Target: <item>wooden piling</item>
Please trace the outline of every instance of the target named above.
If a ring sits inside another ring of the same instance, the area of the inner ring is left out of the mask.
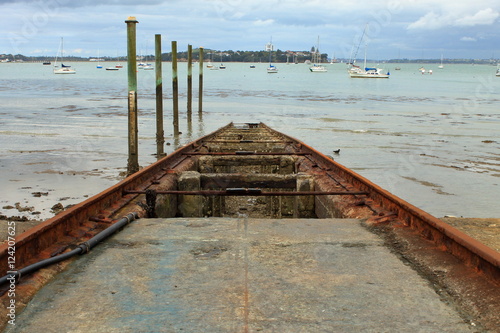
[[[179,125],[178,102],[178,83],[177,60],[177,42],[172,40],[172,77],[173,99],[173,120],[174,132],[174,136],[179,136]]]
[[[127,174],[130,175],[138,171],[139,171],[138,154],[138,126],[137,93],[137,82],[136,59],[137,52],[136,51],[136,25],[138,22],[135,17],[129,16],[125,22],[127,25],[127,59],[128,81],[128,145],[129,151],[127,167]]]
[[[162,70],[161,47],[161,35],[156,33],[155,38],[155,62],[156,84],[156,120],[157,130],[156,134],[157,152],[157,159],[163,158],[164,154],[164,145],[165,141],[164,137],[163,114],[163,102],[162,79]]]
[[[192,111],[192,45],[188,45],[188,62],[187,66],[188,70],[187,79],[187,111],[188,123],[192,122],[191,121]]]
[[[202,107],[203,87],[203,67],[204,63],[203,56],[203,47],[199,47],[199,82],[198,101],[198,110],[200,120],[202,116]]]

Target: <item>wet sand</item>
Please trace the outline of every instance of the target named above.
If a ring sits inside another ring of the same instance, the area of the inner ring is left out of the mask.
[[[445,217],[440,219],[450,225],[458,229],[484,244],[499,252],[500,252],[500,218],[473,218],[451,217]]]

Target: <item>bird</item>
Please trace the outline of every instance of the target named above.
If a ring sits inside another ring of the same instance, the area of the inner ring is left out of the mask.
[[[340,149],[339,149],[332,151],[336,154],[339,154],[340,153]]]

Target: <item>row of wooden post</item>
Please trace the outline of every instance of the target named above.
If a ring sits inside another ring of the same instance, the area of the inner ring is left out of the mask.
[[[139,170],[138,155],[138,125],[137,92],[136,35],[136,25],[138,22],[135,17],[129,17],[125,22],[127,25],[127,48],[128,70],[128,141],[129,153],[127,167],[127,174],[131,175]],[[156,128],[157,158],[159,159],[165,155],[164,150],[163,105],[163,89],[161,51],[161,34],[155,34],[155,62],[156,84]],[[172,78],[173,100],[173,119],[174,137],[178,139],[179,133],[178,86],[177,57],[177,42],[172,40]],[[192,46],[188,44],[187,110],[188,122],[188,126],[191,127],[192,113]],[[198,108],[199,115],[201,120],[202,110],[203,84],[203,47],[199,48],[199,85]]]

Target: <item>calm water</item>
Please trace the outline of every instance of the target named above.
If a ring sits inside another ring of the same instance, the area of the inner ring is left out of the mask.
[[[164,63],[164,98],[167,151],[231,122],[261,121],[300,140],[331,156],[334,149],[341,149],[340,154],[334,156],[336,160],[413,204],[436,216],[451,215],[470,217],[500,217],[500,117],[499,98],[500,78],[495,78],[495,66],[447,65],[443,70],[431,65],[434,75],[420,75],[417,64],[403,64],[400,71],[395,71],[394,66],[380,65],[391,71],[391,79],[349,79],[344,64],[328,65],[328,73],[310,73],[306,64],[278,64],[279,74],[267,74],[265,62],[250,70],[249,64],[227,63],[227,70],[204,70],[204,112],[201,120],[197,113],[197,100],[193,99],[193,123],[188,127],[186,112],[186,63],[179,63],[181,127],[182,134],[177,141],[172,136],[170,63]],[[22,206],[34,206],[43,218],[52,216],[50,209],[54,203],[73,204],[116,183],[127,164],[127,70],[109,71],[95,69],[95,63],[74,63],[77,75],[53,75],[51,67],[38,64],[0,64],[0,164],[2,192],[0,208],[20,202]],[[143,167],[155,161],[155,86],[154,71],[138,72],[140,121],[140,163]],[[193,68],[193,96],[197,96],[198,64]],[[1,208],[0,213],[6,215],[21,215],[14,209]],[[48,194],[34,198],[33,192]]]

